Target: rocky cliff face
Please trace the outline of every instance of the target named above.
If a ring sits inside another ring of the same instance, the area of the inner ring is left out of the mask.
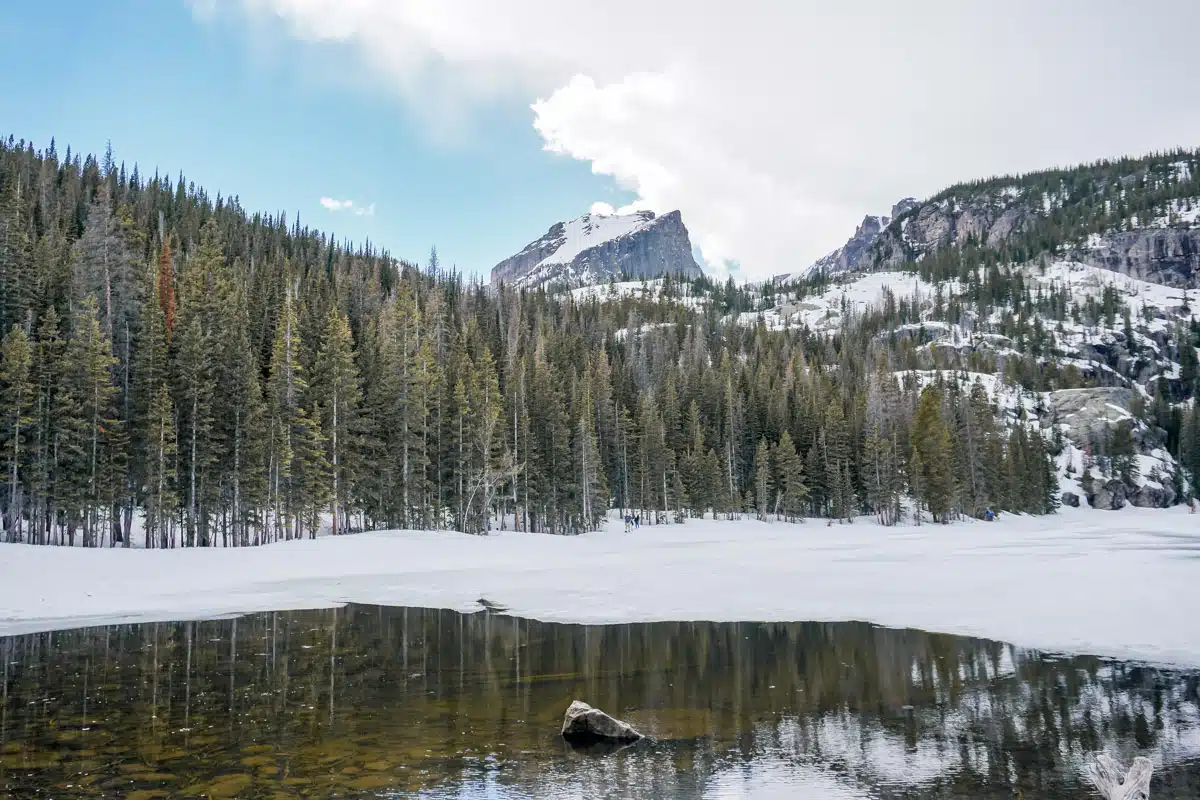
[[[690,239],[679,212],[675,210],[658,218],[649,210],[633,214],[608,216],[589,214],[571,221],[557,223],[542,237],[528,245],[519,253],[497,264],[492,271],[493,285],[503,282],[528,288],[543,285],[557,285],[575,287],[604,282],[627,275],[636,278],[652,278],[670,274],[697,276],[703,272],[693,257]]]
[[[1035,214],[1032,210],[1019,204],[1004,206],[1003,202],[990,197],[979,197],[961,204],[949,199],[915,205],[908,214],[902,214],[878,236],[871,253],[874,267],[888,269],[948,246],[963,246],[970,243],[993,248],[1002,246],[1015,234],[1024,231]]]
[[[819,272],[828,275],[869,268],[871,264],[872,248],[879,236],[896,217],[917,206],[918,202],[913,198],[905,198],[894,205],[890,215],[882,216],[866,215],[847,243],[818,260],[802,273],[785,277],[784,279],[810,276]]]
[[[1016,244],[1013,253],[1024,253],[1026,258],[1064,258],[1175,288],[1200,287],[1200,182],[1196,178],[1200,162],[1194,153],[1099,165],[955,186],[898,214],[875,236],[866,253],[855,249],[861,269],[889,270],[950,247],[974,246],[995,250]],[[861,226],[853,242],[866,232]]]
[[[1085,246],[1072,250],[1072,257],[1080,262],[1122,273],[1138,279],[1178,288],[1195,288],[1200,285],[1200,227],[1187,229],[1175,228],[1150,228],[1132,231],[1115,231],[1095,236]]]

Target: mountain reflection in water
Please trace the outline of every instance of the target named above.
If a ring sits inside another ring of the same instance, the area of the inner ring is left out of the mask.
[[[240,797],[629,797],[1014,798],[1091,798],[1078,777],[1084,758],[1105,749],[1126,760],[1143,753],[1155,760],[1154,800],[1200,797],[1200,678],[1195,674],[1083,657],[1054,658],[989,641],[853,623],[666,623],[588,626],[543,623],[491,613],[353,606],[335,610],[266,613],[226,620],[113,626],[0,638],[4,666],[0,718],[0,795],[15,797]],[[564,711],[576,697],[628,720],[654,739],[606,754],[573,751],[556,735]]]

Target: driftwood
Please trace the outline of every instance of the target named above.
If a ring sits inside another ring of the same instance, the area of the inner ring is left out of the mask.
[[[1101,795],[1108,800],[1148,800],[1152,769],[1152,762],[1146,757],[1136,757],[1127,774],[1121,764],[1106,754],[1101,754],[1085,768],[1085,774]]]

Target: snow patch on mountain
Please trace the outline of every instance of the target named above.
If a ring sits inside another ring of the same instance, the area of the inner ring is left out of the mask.
[[[777,297],[777,306],[763,310],[744,312],[736,316],[736,321],[743,325],[756,325],[760,319],[770,331],[806,327],[815,332],[834,332],[840,329],[848,319],[884,302],[889,292],[898,298],[905,297],[919,300],[933,297],[938,288],[914,273],[890,271],[861,274],[846,274],[819,294],[798,296],[795,292],[783,291]],[[943,284],[943,291],[954,287]]]
[[[655,215],[647,210],[632,214],[607,216],[590,213],[565,223],[561,233],[558,238],[561,243],[553,253],[542,260],[539,264],[569,264],[582,252],[601,243],[644,229],[655,221]]]

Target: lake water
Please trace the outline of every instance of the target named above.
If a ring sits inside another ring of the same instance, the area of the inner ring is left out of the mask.
[[[587,626],[538,623],[487,610],[465,615],[447,611],[352,606],[336,610],[267,613],[224,620],[112,626],[1,638],[0,795],[7,797],[158,797],[687,798],[1092,798],[1079,779],[1080,765],[1101,748],[1128,760],[1143,753],[1156,761],[1152,799],[1200,797],[1200,675],[1083,657],[1052,657],[989,641],[848,623],[669,623]],[[565,709],[577,697],[632,722],[654,738],[614,752],[574,751],[556,735]]]

